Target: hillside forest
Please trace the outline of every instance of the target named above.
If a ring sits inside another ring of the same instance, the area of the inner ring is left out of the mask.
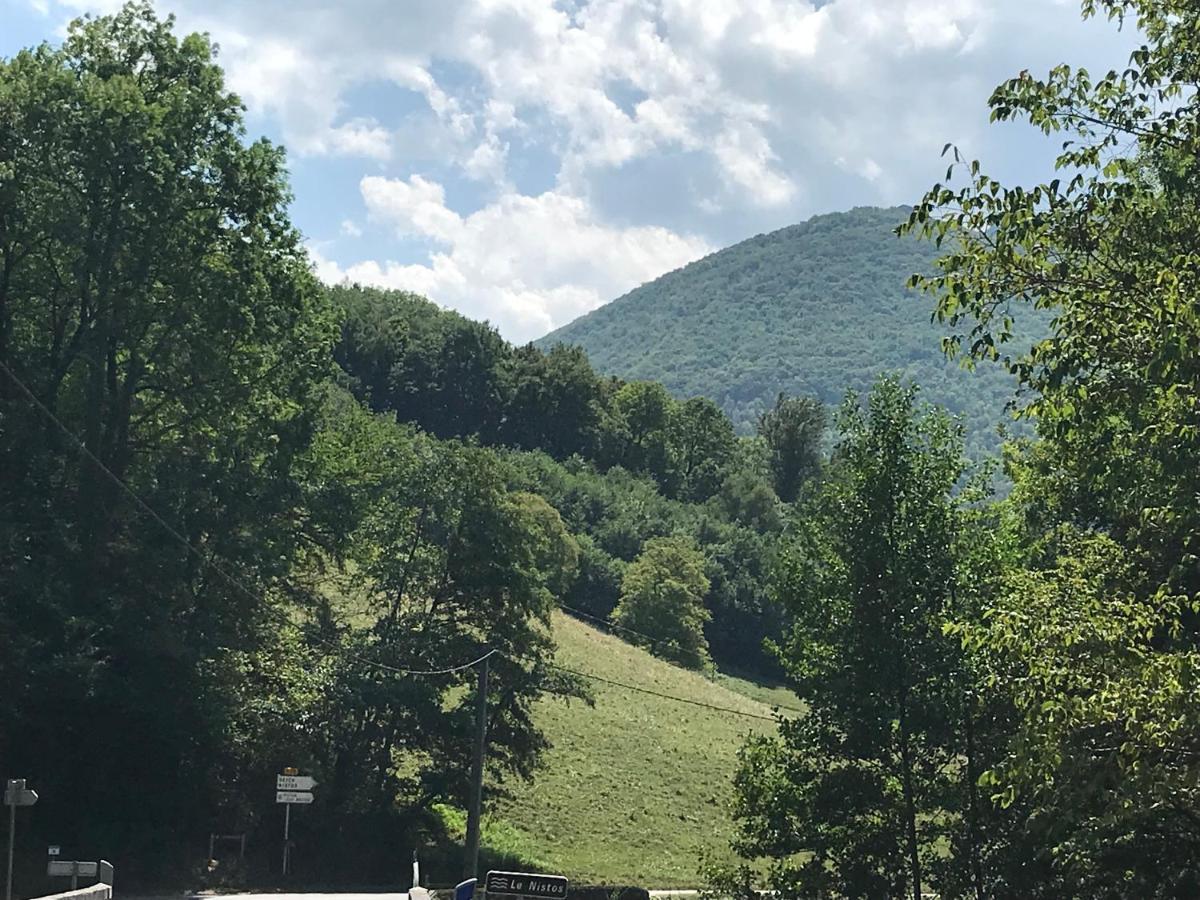
[[[250,136],[207,36],[181,33],[146,2],[75,22],[65,37],[0,62],[0,767],[29,779],[44,797],[18,848],[38,865],[46,842],[85,846],[116,864],[131,889],[212,884],[199,848],[211,832],[261,834],[277,821],[268,785],[284,764],[314,775],[322,786],[294,883],[383,884],[395,879],[397,848],[427,847],[441,882],[457,880],[457,821],[468,806],[477,666],[487,660],[487,802],[494,808],[538,780],[551,750],[543,704],[586,711],[600,682],[584,653],[563,667],[551,625],[569,615],[611,633],[593,651],[635,661],[634,644],[690,678],[733,674],[790,690],[793,701],[751,732],[718,794],[735,831],[728,859],[696,859],[696,881],[725,896],[970,898],[1175,897],[1200,893],[1200,550],[1200,327],[1199,12],[1181,1],[1083,0],[1083,15],[1135,21],[1144,42],[1125,66],[1099,77],[1063,65],[1041,78],[1026,71],[995,88],[992,119],[1025,123],[1061,140],[1057,169],[1038,185],[1006,185],[948,146],[946,179],[895,216],[896,247],[917,247],[905,307],[924,330],[931,313],[946,342],[929,347],[1020,391],[1021,428],[994,454],[905,372],[872,371],[837,390],[783,391],[729,414],[725,396],[599,371],[578,345],[511,346],[494,331],[411,293],[320,283],[294,225],[284,148]],[[654,734],[628,730],[621,742],[653,746]],[[827,309],[852,317],[832,291]],[[806,365],[798,343],[786,368]]]
[[[933,322],[905,287],[911,273],[932,273],[938,251],[932,242],[896,238],[895,225],[909,215],[909,207],[862,208],[816,216],[802,223],[748,239],[647,283],[536,341],[545,350],[562,343],[583,347],[598,371],[630,379],[661,382],[673,395],[710,397],[730,416],[739,434],[753,434],[761,417],[781,393],[815,398],[833,409],[850,389],[865,394],[881,371],[921,384],[925,397],[962,420],[967,453],[974,461],[999,454],[1004,434],[1026,435],[1026,426],[1007,413],[1008,405],[1021,405],[1017,382],[1000,366],[967,369],[943,354],[944,323]],[[1016,309],[1018,343],[1045,335],[1048,317],[1043,310]]]

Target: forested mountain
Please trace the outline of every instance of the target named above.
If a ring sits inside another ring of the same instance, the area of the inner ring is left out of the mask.
[[[720,403],[741,432],[748,432],[779,391],[814,396],[833,406],[849,388],[865,390],[880,371],[896,372],[923,386],[925,398],[966,417],[968,450],[974,454],[997,447],[996,423],[1007,419],[1004,406],[1013,393],[1013,381],[996,366],[969,373],[944,357],[939,346],[945,329],[930,321],[929,305],[904,286],[912,273],[929,271],[938,252],[932,243],[897,238],[892,229],[908,216],[906,208],[858,208],[851,211],[814,217],[806,222],[743,241],[642,286],[539,340],[538,345],[546,348],[562,343],[582,345],[598,371],[627,378],[660,381],[678,397],[706,396]]]
[[[0,761],[43,796],[9,833],[19,897],[29,897],[50,842],[113,861],[126,889],[395,884],[397,852],[419,849],[437,884],[492,867],[558,868],[544,848],[564,834],[589,850],[558,871],[679,884],[722,816],[736,860],[709,866],[708,882],[721,896],[1019,898],[1200,896],[1200,257],[1200,6],[1139,0],[1095,0],[1084,11],[1134,18],[1147,44],[1100,81],[1062,66],[1043,82],[1024,71],[992,94],[991,117],[1067,132],[1055,171],[1075,177],[1007,187],[955,151],[950,174],[910,210],[855,210],[754,239],[664,278],[563,331],[597,355],[552,336],[549,349],[511,346],[495,331],[406,292],[320,284],[290,214],[284,150],[246,137],[242,113],[203,34],[182,36],[145,1],[73,23],[63,40],[0,61]],[[960,428],[930,398],[968,415],[976,453],[1001,415],[1009,377],[1027,391],[1037,430],[1006,447],[1004,497],[967,461]],[[556,834],[502,862],[456,846],[488,808],[520,839],[529,809]],[[780,717],[709,689],[714,665],[783,678],[797,704]],[[275,775],[286,763],[320,785],[289,833],[297,863],[280,877]],[[959,331],[979,376],[946,365],[928,307]],[[221,867],[201,854],[213,834],[245,834],[246,858]],[[1028,355],[1006,341],[1013,307],[1047,334]],[[752,735],[736,758],[729,807],[718,802],[735,719]],[[915,279],[927,299],[906,298],[901,284],[941,250],[937,273]],[[604,641],[565,612],[613,630]],[[475,769],[480,708],[485,766]]]

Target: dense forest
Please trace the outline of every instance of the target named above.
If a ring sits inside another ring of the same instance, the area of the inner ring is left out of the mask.
[[[1005,407],[1014,397],[1015,381],[997,367],[968,371],[943,354],[940,343],[946,329],[929,321],[928,311],[905,285],[912,273],[931,273],[938,250],[930,243],[896,238],[895,227],[909,215],[908,208],[862,208],[814,217],[806,222],[745,240],[640,287],[539,340],[543,349],[562,343],[581,346],[601,373],[660,382],[679,397],[711,397],[729,414],[740,432],[749,433],[780,391],[815,398],[836,407],[848,389],[866,391],[880,372],[898,373],[922,385],[928,398],[966,420],[968,450],[976,460],[999,449],[999,426],[1014,427]],[[1020,315],[1026,334],[1040,336],[1047,317],[1039,310],[1027,310]]]
[[[227,91],[207,38],[179,35],[146,4],[131,4],[116,15],[77,21],[61,46],[42,45],[0,63],[0,580],[0,761],[42,790],[36,825],[21,841],[85,846],[118,862],[127,885],[184,878],[209,832],[259,832],[276,811],[265,785],[285,763],[313,773],[324,786],[316,805],[320,852],[298,861],[299,871],[370,882],[389,876],[395,847],[448,839],[434,806],[466,807],[474,703],[472,662],[490,654],[488,776],[494,787],[533,775],[547,743],[530,710],[544,694],[587,700],[586,685],[552,665],[551,612],[558,604],[686,666],[710,672],[715,661],[764,674],[781,671],[762,643],[781,629],[764,584],[787,513],[774,485],[794,493],[813,473],[823,414],[795,398],[779,397],[776,423],[760,437],[736,438],[731,421],[708,399],[675,400],[659,384],[598,377],[581,350],[513,348],[492,330],[409,294],[318,284],[289,213],[283,150],[245,137],[240,100]]]
[[[537,774],[548,747],[534,705],[592,700],[586,674],[556,665],[552,616],[579,615],[695,674],[734,669],[785,680],[800,701],[747,740],[728,788],[740,862],[707,866],[710,885],[727,896],[948,898],[1177,897],[1200,893],[1200,520],[1200,254],[1194,245],[1200,211],[1200,12],[1185,3],[1089,0],[1084,15],[1133,16],[1144,41],[1126,68],[1098,78],[1063,66],[1040,78],[1023,71],[992,94],[993,119],[1022,120],[1064,139],[1056,176],[1032,187],[1003,184],[948,147],[949,174],[911,208],[818,219],[737,250],[747,260],[762,249],[763,308],[735,315],[739,326],[808,336],[774,352],[751,340],[744,352],[767,369],[796,374],[835,344],[808,313],[876,323],[904,357],[894,366],[865,343],[840,385],[763,379],[745,396],[611,376],[576,346],[512,347],[493,330],[405,292],[319,284],[290,214],[284,150],[245,134],[242,102],[227,90],[208,37],[181,34],[144,2],[74,24],[63,40],[0,61],[0,765],[29,778],[44,797],[18,843],[23,867],[41,867],[46,842],[77,846],[117,862],[127,885],[194,886],[209,877],[196,852],[211,832],[262,834],[276,809],[265,786],[288,764],[322,783],[294,884],[394,879],[397,847],[456,848],[444,814],[468,807],[477,666],[487,660],[487,776],[493,797]],[[930,306],[903,300],[891,263],[824,272],[820,297],[796,246],[883,227],[902,219],[890,244]],[[1003,405],[1003,384],[1018,385],[1032,427],[986,461],[976,420]],[[626,299],[592,318],[664,336]],[[739,335],[716,301],[722,276],[688,313]],[[924,334],[932,388],[916,385],[908,341]],[[943,348],[993,374],[951,383]],[[809,312],[766,300],[794,276]],[[657,305],[685,324],[682,292]],[[713,271],[718,255],[658,284]],[[741,396],[737,426],[720,405]],[[716,369],[712,383],[735,384],[740,374]],[[1040,321],[1036,343],[1013,325]],[[870,295],[837,294],[841,280]]]

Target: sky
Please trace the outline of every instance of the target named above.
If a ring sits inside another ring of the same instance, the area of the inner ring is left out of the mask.
[[[731,243],[827,212],[860,206],[913,203],[946,172],[941,148],[950,141],[1003,181],[1027,183],[1048,178],[1057,143],[1022,124],[988,125],[987,98],[995,84],[1026,69],[1039,74],[1062,61],[1100,71],[1123,67],[1135,37],[1105,21],[1083,21],[1075,0],[335,0],[160,0],[159,13],[175,13],[180,30],[208,32],[217,43],[229,85],[245,101],[248,132],[286,145],[295,199],[292,211],[320,276],[418,292],[474,318],[488,320],[514,342],[534,339],[646,282]],[[0,0],[0,57],[41,41],[59,41],[72,17],[116,8],[112,0]]]

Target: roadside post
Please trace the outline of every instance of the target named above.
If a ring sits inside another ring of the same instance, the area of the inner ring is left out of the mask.
[[[12,900],[13,868],[15,836],[16,807],[21,806],[26,807],[34,805],[38,799],[37,792],[26,788],[26,783],[24,779],[9,779],[7,784],[4,796],[4,803],[10,808],[7,856],[7,867],[5,900]]]
[[[318,783],[310,776],[300,776],[296,768],[286,767],[282,774],[277,775],[276,788],[276,804],[285,804],[285,821],[284,825],[282,873],[286,877],[290,872],[290,812],[292,805],[309,805],[315,800],[312,790]]]

